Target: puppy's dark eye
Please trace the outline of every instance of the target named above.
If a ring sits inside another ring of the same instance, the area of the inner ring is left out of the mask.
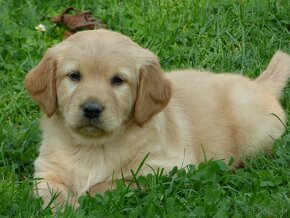
[[[122,85],[125,81],[123,78],[118,75],[114,76],[111,80],[111,84],[117,86],[118,86]]]
[[[80,72],[76,71],[74,72],[73,72],[69,74],[69,78],[73,81],[80,81],[81,80],[81,76]]]

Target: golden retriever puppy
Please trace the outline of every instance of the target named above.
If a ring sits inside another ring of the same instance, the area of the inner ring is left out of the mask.
[[[74,204],[76,198],[91,189],[101,192],[111,187],[112,176],[116,179],[121,179],[123,175],[127,181],[132,178],[131,170],[136,170],[144,158],[149,153],[141,173],[146,174],[157,168],[163,168],[167,172],[174,166],[182,167],[191,164],[197,164],[207,159],[228,159],[233,157],[238,161],[241,156],[251,156],[260,151],[271,151],[273,140],[280,137],[285,130],[281,121],[286,122],[286,116],[278,101],[280,95],[290,76],[290,56],[279,51],[275,54],[266,70],[254,81],[239,75],[229,74],[216,74],[194,70],[178,71],[164,74],[156,56],[148,50],[142,48],[125,36],[108,30],[92,30],[80,32],[49,49],[41,61],[26,77],[25,84],[29,93],[45,112],[40,123],[43,133],[39,156],[35,162],[35,177],[41,179],[38,185],[38,194],[43,197],[46,206],[49,203],[53,194],[58,193],[57,202],[62,203],[68,201]]]

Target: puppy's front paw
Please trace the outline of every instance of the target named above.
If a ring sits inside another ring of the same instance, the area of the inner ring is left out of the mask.
[[[89,195],[92,196],[96,195],[97,193],[99,194],[101,194],[105,193],[106,190],[110,190],[115,188],[117,186],[114,183],[110,182],[104,182],[96,184],[89,189],[88,192]]]
[[[46,181],[42,181],[37,184],[36,183],[36,188],[34,192],[36,196],[41,197],[43,200],[43,208],[49,207],[51,208],[53,212],[55,212],[59,209],[62,210],[65,206],[70,205],[75,209],[79,208],[79,204],[77,200],[77,196],[72,192],[67,189],[64,185]]]

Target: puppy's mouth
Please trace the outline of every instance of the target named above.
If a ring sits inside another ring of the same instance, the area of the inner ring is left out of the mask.
[[[100,120],[98,119],[89,119],[91,120],[86,120],[80,123],[75,127],[74,128],[76,131],[83,135],[90,136],[96,136],[109,135],[110,133],[104,126]]]

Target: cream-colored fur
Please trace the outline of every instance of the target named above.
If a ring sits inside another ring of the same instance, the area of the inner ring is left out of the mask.
[[[258,79],[253,81],[240,75],[228,74],[216,74],[194,70],[178,71],[163,74],[158,61],[153,53],[140,47],[128,38],[120,34],[105,30],[95,30],[78,33],[48,50],[39,65],[27,75],[25,83],[29,93],[45,112],[41,121],[43,135],[39,156],[35,162],[35,177],[41,179],[38,185],[38,194],[44,198],[45,206],[49,203],[52,193],[60,192],[57,200],[61,203],[68,201],[74,204],[77,197],[90,190],[103,191],[110,188],[112,179],[122,179],[122,173],[126,180],[132,179],[131,168],[134,172],[148,153],[150,153],[140,173],[146,174],[157,168],[164,168],[167,173],[174,166],[182,167],[191,164],[197,164],[209,158],[229,160],[232,156],[238,161],[241,156],[251,156],[260,151],[271,151],[273,140],[279,138],[284,133],[284,127],[277,117],[286,122],[285,114],[277,100],[290,75],[290,56],[281,52],[277,52],[266,70]],[[98,101],[105,107],[99,119],[89,120],[84,117],[81,107],[87,101]],[[124,83],[115,86],[111,81],[116,74],[123,79]],[[73,81],[70,77],[70,73],[80,71],[80,81]]]

